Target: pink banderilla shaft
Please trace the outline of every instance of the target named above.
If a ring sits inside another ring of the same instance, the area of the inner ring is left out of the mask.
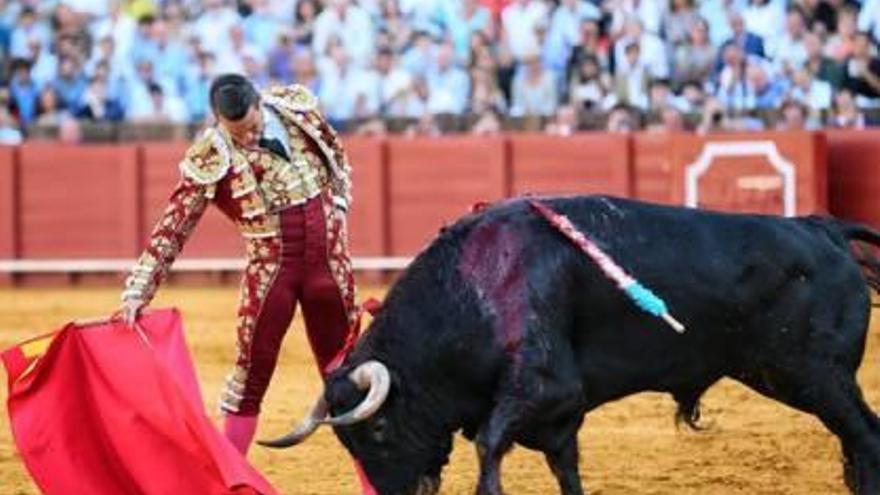
[[[642,309],[662,319],[678,333],[684,333],[685,327],[669,313],[665,302],[627,273],[608,255],[574,226],[568,217],[558,213],[545,204],[535,200],[530,200],[530,204],[551,224],[591,258],[600,268],[605,275],[616,283],[616,285]]]

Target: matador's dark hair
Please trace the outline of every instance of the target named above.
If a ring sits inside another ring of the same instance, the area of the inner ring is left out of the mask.
[[[244,76],[237,74],[223,74],[213,80],[209,91],[211,108],[217,114],[229,120],[236,121],[244,117],[250,108],[259,102],[259,95],[251,82]]]

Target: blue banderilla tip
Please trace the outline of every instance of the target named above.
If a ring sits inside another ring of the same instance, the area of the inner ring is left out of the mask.
[[[635,282],[624,288],[626,293],[635,303],[639,308],[654,316],[662,318],[672,329],[679,333],[683,333],[686,329],[684,325],[674,318],[669,312],[666,303],[647,288],[642,285],[638,282]]]
[[[666,303],[649,289],[645,287],[638,282],[634,282],[625,288],[626,293],[635,303],[639,307],[646,312],[658,317],[668,313],[668,309]]]

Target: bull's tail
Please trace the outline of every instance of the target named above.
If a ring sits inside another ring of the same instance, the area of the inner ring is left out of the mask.
[[[862,244],[856,244],[853,254],[856,260],[863,269],[863,273],[868,284],[871,288],[880,293],[880,260],[872,248],[880,248],[880,232],[863,225],[854,223],[850,223],[838,220],[838,225],[841,232],[848,241],[855,241],[870,245],[868,248]]]

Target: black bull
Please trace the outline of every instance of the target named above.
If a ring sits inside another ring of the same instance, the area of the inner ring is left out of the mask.
[[[673,315],[688,327],[684,334],[676,334],[662,321],[639,310],[599,269],[523,200],[508,201],[466,217],[447,229],[413,262],[390,291],[383,308],[341,368],[328,378],[324,395],[304,428],[270,445],[286,447],[303,439],[321,421],[330,423],[381,494],[435,493],[457,430],[477,443],[480,466],[478,494],[501,494],[500,462],[514,443],[543,452],[564,494],[582,494],[578,468],[577,434],[586,412],[603,404],[641,391],[668,391],[678,403],[680,420],[696,422],[700,396],[721,377],[730,377],[771,398],[818,417],[843,445],[845,480],[859,494],[880,494],[880,421],[864,401],[854,376],[863,356],[870,310],[869,284],[876,286],[878,267],[872,257],[852,251],[851,241],[880,244],[880,235],[864,227],[819,217],[788,219],[762,216],[722,214],[601,197],[546,198],[545,203],[564,215],[638,279],[666,300]]]

